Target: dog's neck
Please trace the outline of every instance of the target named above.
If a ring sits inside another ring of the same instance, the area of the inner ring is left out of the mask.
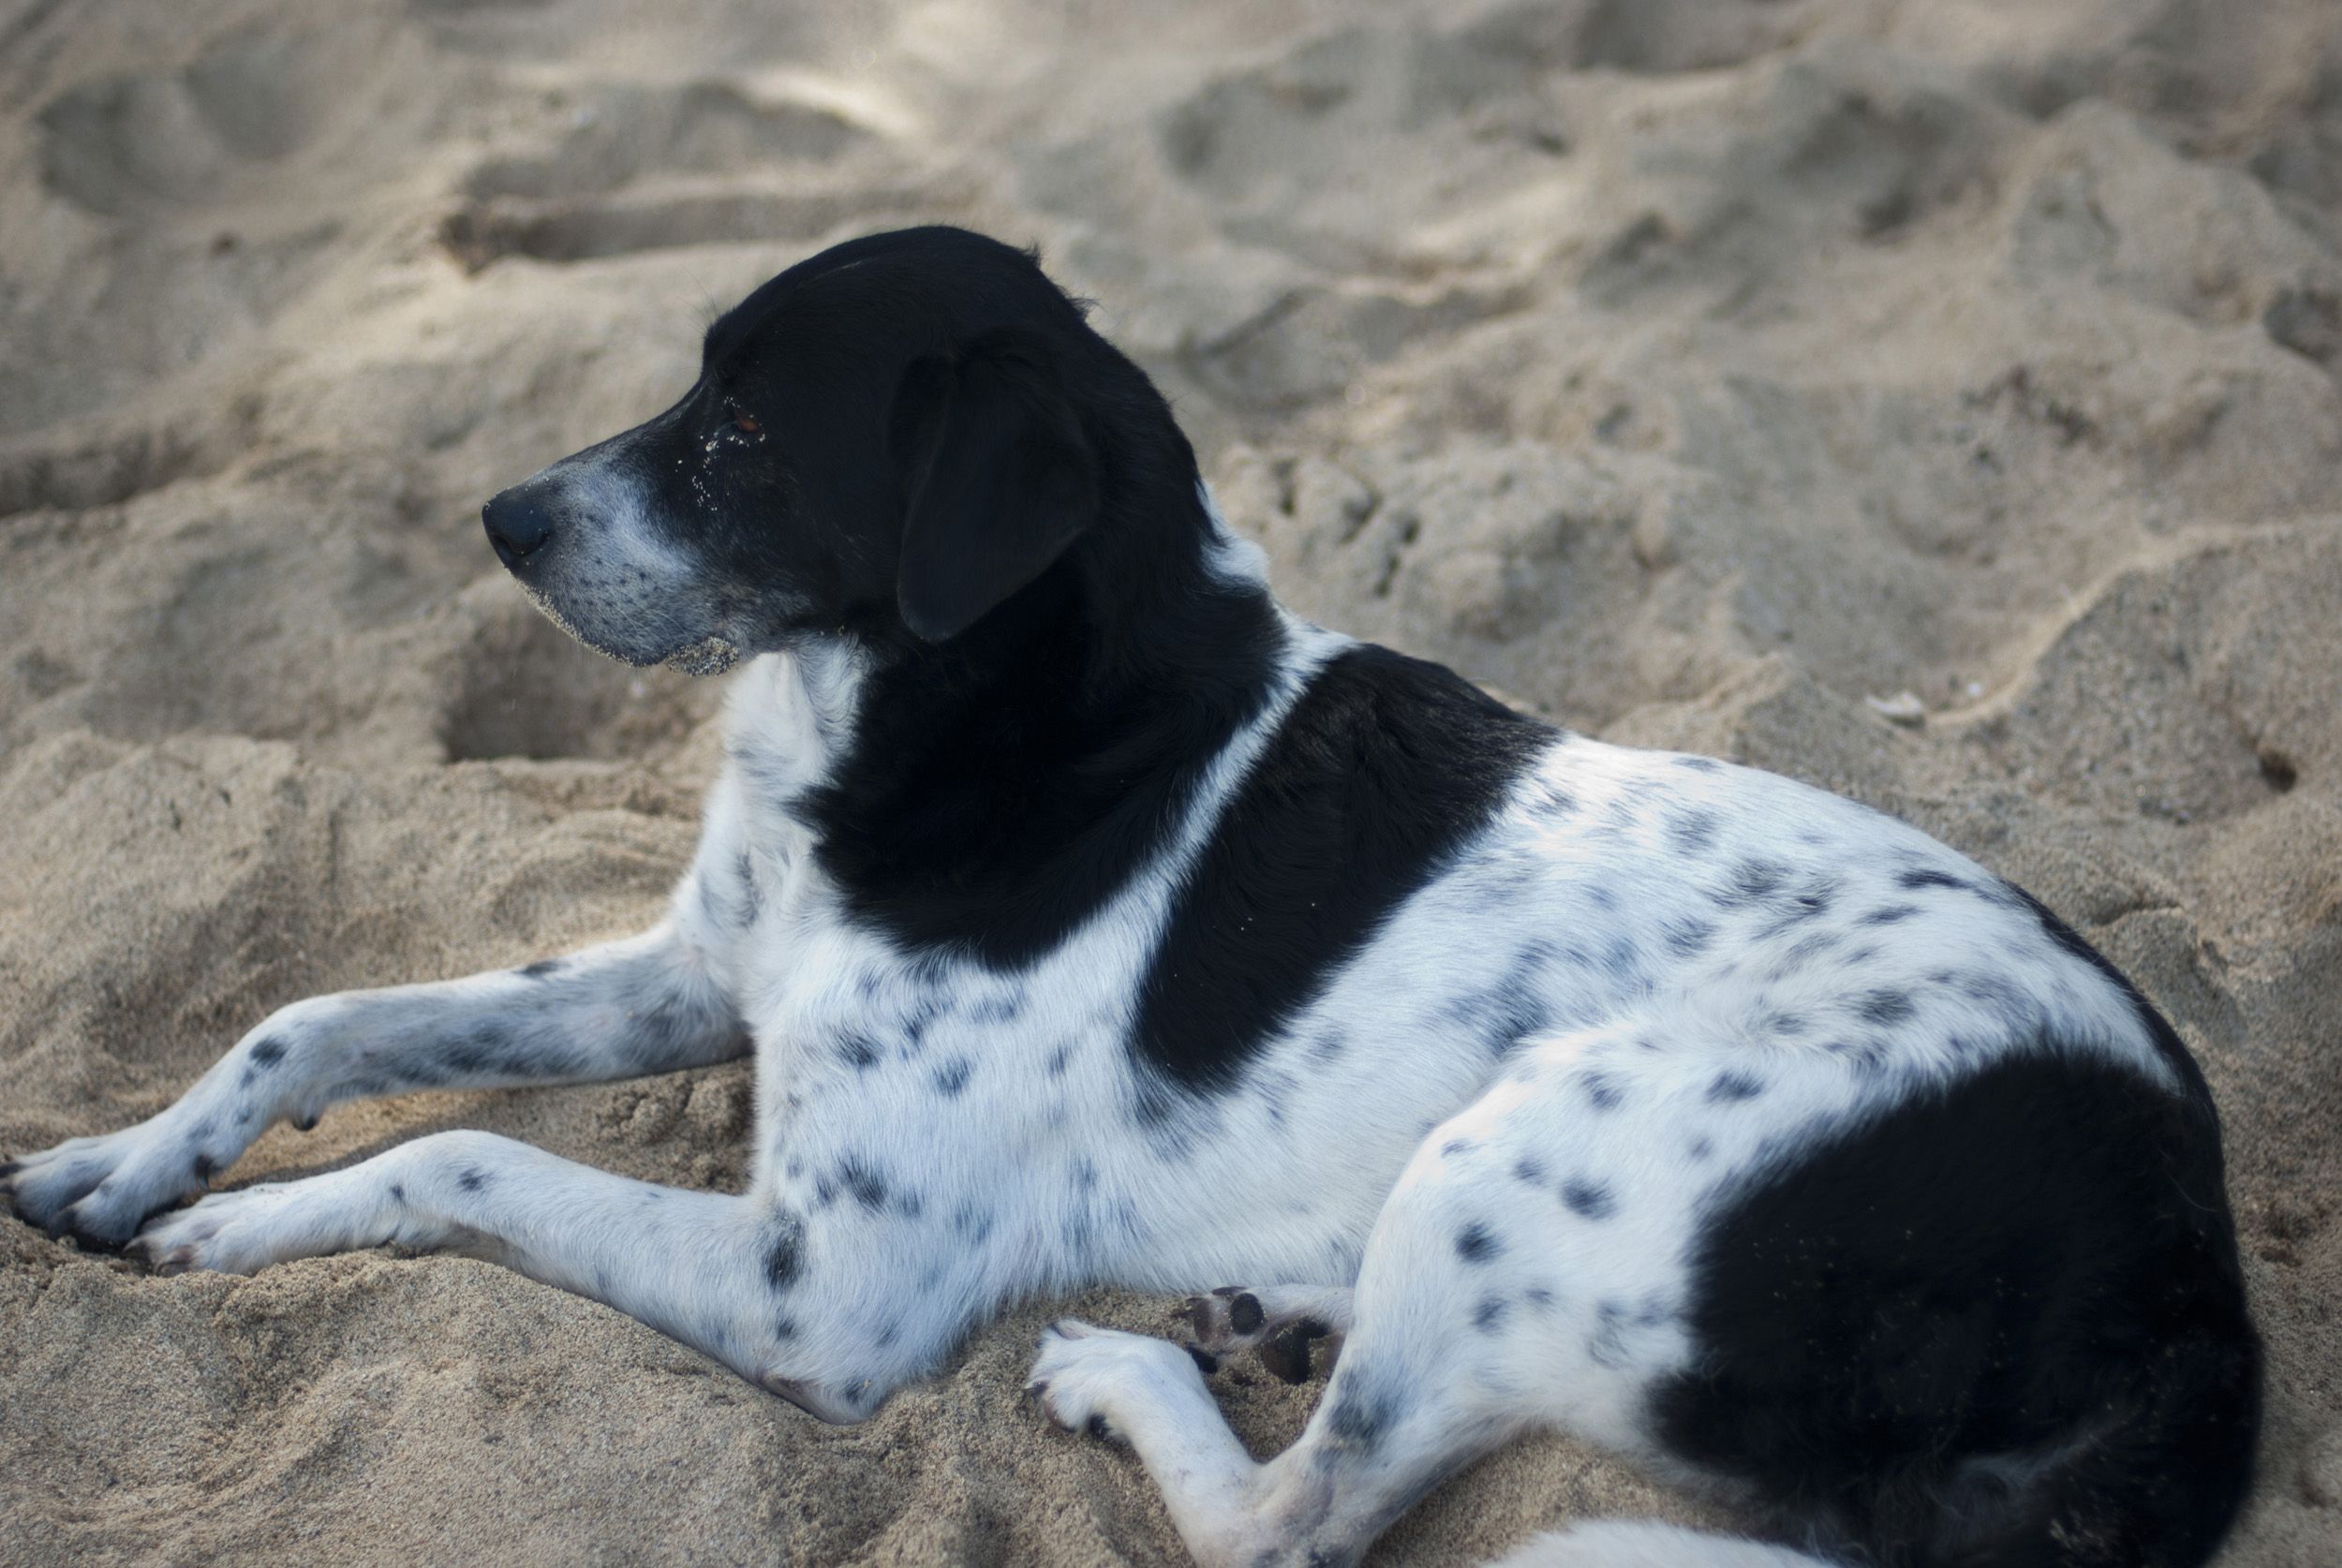
[[[1005,968],[1037,957],[1097,909],[1160,849],[1206,768],[1272,692],[1285,646],[1282,615],[1267,591],[1258,551],[1228,531],[1198,483],[1152,515],[1111,517],[1024,590],[962,635],[941,644],[807,646],[795,656],[804,722],[825,754],[822,776],[787,804],[813,834],[818,860],[855,912],[909,947],[956,949]]]

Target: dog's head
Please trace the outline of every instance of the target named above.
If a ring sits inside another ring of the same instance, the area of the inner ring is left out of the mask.
[[[930,227],[856,239],[801,262],[759,288],[707,331],[699,378],[677,404],[646,422],[557,463],[489,501],[482,518],[497,555],[548,615],[588,644],[627,662],[709,673],[811,632],[928,644],[953,639],[1043,574],[1098,524],[1134,445],[1152,453],[1138,468],[1193,486],[1193,458],[1146,377],[1085,324],[1080,310],[1025,253],[964,230]]]

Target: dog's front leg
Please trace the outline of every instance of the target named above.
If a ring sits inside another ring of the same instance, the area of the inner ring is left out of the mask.
[[[334,994],[287,1005],[252,1030],[174,1104],[146,1121],[110,1134],[74,1139],[0,1169],[0,1191],[23,1219],[101,1246],[120,1244],[154,1211],[204,1188],[275,1120],[309,1126],[325,1108],[343,1100],[434,1087],[485,1087],[611,1079],[727,1059],[749,1048],[738,1019],[694,945],[673,920],[643,936],[521,969],[442,983]]]
[[[595,1170],[494,1133],[455,1131],[423,1136],[350,1167],[304,1179],[223,1191],[153,1220],[130,1246],[165,1274],[200,1268],[245,1274],[292,1259],[393,1243],[424,1249],[452,1247],[487,1256],[535,1279],[602,1302],[730,1366],[741,1375],[832,1421],[858,1420],[871,1412],[900,1378],[853,1355],[858,1337],[844,1311],[859,1299],[852,1256],[834,1255],[801,1217],[774,1201],[660,1186]]]

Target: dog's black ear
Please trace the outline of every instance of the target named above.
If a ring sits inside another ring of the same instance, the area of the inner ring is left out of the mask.
[[[901,618],[922,639],[938,643],[956,636],[1040,574],[1095,520],[1098,509],[1098,462],[1063,385],[1054,351],[1038,334],[1006,329],[974,338],[955,354],[921,360],[907,370],[897,398],[893,429],[899,459],[908,468],[910,499],[901,547],[897,589]]]

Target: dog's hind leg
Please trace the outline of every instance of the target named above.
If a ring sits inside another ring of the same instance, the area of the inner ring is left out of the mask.
[[[1190,1353],[1168,1341],[1062,1321],[1044,1336],[1031,1383],[1052,1419],[1079,1431],[1129,1441],[1163,1490],[1175,1525],[1199,1562],[1263,1567],[1350,1563],[1413,1501],[1452,1472],[1516,1434],[1539,1414],[1510,1384],[1520,1347],[1475,1327],[1494,1279],[1520,1272],[1492,1236],[1480,1236],[1454,1212],[1470,1195],[1435,1159],[1421,1153],[1376,1223],[1354,1294],[1319,1293],[1306,1304],[1291,1292],[1240,1292],[1207,1310],[1208,1332],[1226,1319],[1238,1339],[1262,1334],[1271,1310],[1312,1307],[1346,1323],[1346,1344],[1308,1427],[1288,1451],[1256,1465],[1227,1428]],[[1535,1328],[1524,1309],[1508,1326]]]
[[[1054,1421],[1096,1437],[1128,1441],[1162,1489],[1175,1526],[1199,1564],[1327,1568],[1354,1561],[1391,1521],[1444,1477],[1521,1430],[1522,1421],[1452,1362],[1447,1344],[1374,1334],[1372,1316],[1361,1319],[1308,1427],[1294,1446],[1264,1464],[1253,1461],[1225,1424],[1191,1354],[1169,1341],[1062,1320],[1044,1334],[1030,1385]]]
[[[734,1011],[683,928],[672,920],[645,935],[518,969],[440,983],[328,995],[285,1006],[250,1032],[170,1107],[143,1122],[110,1134],[74,1139],[0,1169],[0,1193],[30,1222],[99,1245],[119,1245],[152,1212],[204,1188],[272,1124],[285,1118],[305,1127],[335,1102],[421,1089],[604,1080],[727,1059],[749,1048]]]
[[[1640,1026],[1634,1022],[1544,1042],[1476,1102],[1428,1134],[1386,1200],[1361,1259],[1344,1346],[1315,1413],[1292,1448],[1255,1465],[1220,1420],[1195,1362],[1171,1342],[1064,1324],[1045,1339],[1033,1374],[1047,1411],[1063,1424],[1128,1439],[1164,1491],[1173,1520],[1200,1561],[1262,1567],[1350,1563],[1416,1499],[1473,1458],[1531,1427],[1560,1427],[1631,1457],[1653,1452],[1643,1413],[1652,1378],[1681,1366],[1689,1354],[1681,1320],[1686,1181],[1677,1152],[1691,1136],[1715,1134],[1748,1101],[1709,1104],[1713,1071],[1700,1059],[1674,1070],[1636,1044]],[[1253,1291],[1264,1326],[1271,1304]]]

